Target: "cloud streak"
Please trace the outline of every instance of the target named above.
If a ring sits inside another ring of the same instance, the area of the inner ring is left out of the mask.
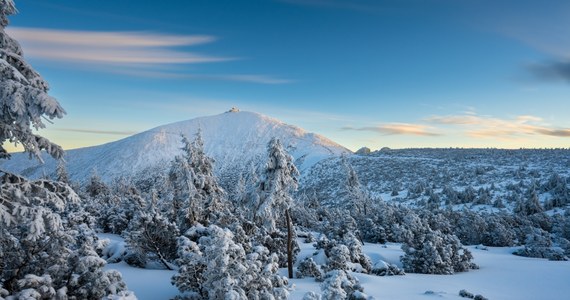
[[[13,27],[9,27],[7,31],[23,45],[26,56],[50,62],[56,62],[68,67],[93,70],[129,76],[155,78],[199,80],[212,80],[245,82],[263,84],[286,84],[294,81],[262,74],[206,74],[188,73],[183,66],[197,64],[219,63],[240,59],[233,57],[209,55],[188,50],[188,48],[212,43],[218,41],[216,37],[208,35],[177,35],[148,32],[113,32],[79,31]]]
[[[138,132],[134,131],[117,131],[97,130],[87,129],[67,128],[55,128],[53,129],[58,131],[73,132],[84,133],[97,134],[118,135],[132,135]]]
[[[252,74],[194,74],[171,72],[148,70],[125,70],[122,69],[118,70],[113,70],[112,73],[141,77],[166,79],[185,80],[185,79],[192,80],[226,81],[232,81],[263,84],[286,84],[296,82],[293,80],[268,75]]]
[[[191,35],[187,36],[160,34],[144,32],[103,32],[54,30],[34,28],[9,28],[8,32],[24,45],[26,53],[37,58],[75,63],[125,65],[191,64],[216,62],[232,60],[236,58],[211,56],[181,50],[174,47],[186,47],[207,44],[216,40],[214,36],[198,35]]]
[[[441,136],[440,133],[430,131],[432,128],[428,126],[419,124],[397,123],[389,123],[371,127],[361,127],[357,128],[351,127],[345,127],[341,128],[344,130],[365,131],[369,131],[379,133],[383,135],[404,135],[427,136]]]
[[[82,31],[55,30],[49,29],[31,28],[9,27],[10,34],[16,35],[18,39],[32,42],[52,44],[62,44],[74,46],[103,47],[160,47],[183,46],[190,46],[210,43],[216,40],[216,37],[205,35],[191,35],[187,36],[179,35],[168,35],[140,32],[104,32]]]
[[[432,116],[423,120],[429,123],[433,124],[451,126],[460,126],[468,136],[475,138],[513,138],[517,136],[532,135],[538,135],[556,137],[570,137],[570,128],[556,128],[543,123],[542,118],[529,115],[524,115],[518,116],[512,119],[503,119],[489,116],[469,115]]]

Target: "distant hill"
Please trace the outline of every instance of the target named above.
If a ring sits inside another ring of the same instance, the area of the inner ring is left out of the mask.
[[[218,176],[226,177],[251,167],[252,164],[259,165],[266,161],[266,145],[272,137],[278,138],[294,158],[299,170],[304,171],[322,159],[350,152],[349,150],[322,136],[307,132],[300,128],[257,113],[238,111],[231,111],[222,114],[192,119],[162,126],[113,142],[97,146],[68,150],[65,157],[69,174],[72,180],[82,182],[88,179],[95,169],[105,182],[110,182],[119,177],[131,178],[138,176],[148,176],[148,172],[164,171],[169,168],[171,160],[180,153],[181,143],[181,134],[185,134],[192,140],[199,129],[201,131],[206,153],[215,160],[215,169]],[[41,164],[36,160],[30,160],[26,153],[15,153],[11,159],[1,163],[0,168],[32,178],[54,175],[57,162],[47,155],[44,156],[45,164]]]

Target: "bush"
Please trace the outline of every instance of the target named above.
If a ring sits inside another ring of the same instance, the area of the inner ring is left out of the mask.
[[[309,257],[308,257],[299,263],[298,269],[297,267],[296,277],[299,278],[310,277],[314,277],[316,281],[322,281],[323,274],[319,266],[315,263],[313,259]]]

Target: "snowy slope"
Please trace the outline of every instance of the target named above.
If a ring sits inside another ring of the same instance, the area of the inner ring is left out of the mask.
[[[181,140],[180,134],[184,134],[193,139],[198,130],[201,130],[206,153],[215,160],[215,167],[218,174],[223,176],[249,167],[252,162],[258,164],[265,161],[266,145],[272,137],[279,138],[294,158],[299,169],[303,171],[322,159],[350,151],[320,135],[306,132],[302,129],[256,113],[248,112],[228,112],[218,115],[198,118],[165,125],[107,144],[67,151],[65,158],[67,162],[67,169],[72,179],[78,181],[85,181],[94,169],[106,181],[111,181],[120,176],[130,177],[151,171],[166,170],[174,156],[180,154]],[[51,176],[55,172],[56,162],[48,156],[44,157],[45,164],[41,165],[35,160],[29,160],[27,154],[14,154],[11,160],[1,163],[0,168],[33,178],[45,175]]]

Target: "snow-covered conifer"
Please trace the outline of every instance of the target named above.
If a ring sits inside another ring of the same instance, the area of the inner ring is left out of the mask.
[[[263,247],[254,247],[252,253],[246,253],[242,246],[233,240],[234,236],[229,230],[220,228],[214,224],[207,227],[197,226],[190,229],[185,235],[179,239],[179,272],[172,278],[172,282],[182,292],[181,299],[286,299],[288,295],[286,279],[276,274],[278,268],[276,257],[269,254],[268,250]]]
[[[445,234],[437,230],[433,232],[428,226],[428,231],[420,234],[416,234],[411,244],[405,243],[402,247],[405,253],[401,259],[405,272],[432,274],[452,274],[456,272],[462,272],[478,267],[470,261],[474,258],[469,251],[462,246],[458,238],[451,234]]]
[[[79,198],[71,188],[63,183],[44,180],[30,181],[12,174],[2,173],[0,180],[0,246],[0,275],[1,289],[6,290],[8,295],[53,298],[53,290],[59,298],[82,299],[101,298],[107,295],[119,293],[126,288],[119,273],[104,272],[105,261],[99,258],[94,249],[95,234],[93,230],[79,220],[63,220],[62,216],[75,216],[74,203],[79,202]]]
[[[291,193],[297,189],[299,173],[293,162],[293,158],[287,153],[278,139],[273,138],[268,145],[268,159],[258,187],[259,198],[257,199],[257,203],[253,203],[253,218],[257,224],[263,226],[270,232],[277,230],[276,222],[281,219],[285,225],[286,220],[282,220],[285,213],[291,206],[293,199]]]
[[[370,202],[370,198],[361,184],[355,170],[350,163],[345,155],[342,154],[341,161],[347,173],[346,184],[346,191],[344,196],[341,196],[342,200],[341,199],[340,204],[350,211],[352,215],[368,215],[369,206],[371,206]]]
[[[328,254],[326,269],[327,271],[336,270],[343,270],[347,271],[351,269],[349,263],[350,265],[350,251],[347,246],[341,244],[341,245],[334,246],[331,250],[329,256]]]
[[[322,281],[323,273],[321,270],[320,266],[316,264],[314,260],[310,257],[306,257],[305,259],[300,262],[297,269],[296,276],[298,278],[310,277],[314,277],[316,281]]]
[[[143,265],[145,262],[154,261],[160,262],[165,269],[173,269],[173,265],[174,261],[177,257],[177,239],[179,236],[179,230],[175,223],[168,220],[157,210],[153,210],[149,212],[142,211],[137,214],[130,224],[127,233],[126,239],[131,255],[136,258],[137,264]]]
[[[65,112],[56,99],[48,95],[48,83],[23,59],[23,52],[18,42],[5,32],[5,28],[8,24],[8,16],[17,13],[13,0],[1,0],[0,5],[0,104],[2,108],[0,114],[0,143],[8,142],[22,145],[25,150],[41,161],[40,151],[45,150],[55,158],[60,158],[64,155],[62,148],[43,137],[34,133],[32,129],[40,129],[46,127],[41,118],[55,119],[63,117]],[[6,158],[10,156],[0,144],[0,157]]]
[[[172,164],[169,177],[174,191],[174,196],[172,202],[175,217],[177,218],[179,227],[184,230],[198,222],[206,224],[214,222],[228,213],[227,202],[225,199],[225,193],[218,183],[213,171],[213,160],[205,155],[203,141],[199,130],[194,140],[191,143],[183,134],[182,139],[183,146],[182,149],[182,155],[176,157]]]
[[[101,196],[108,194],[110,192],[109,188],[102,180],[95,169],[91,172],[90,180],[85,187],[85,191],[90,197],[94,197]]]
[[[549,233],[539,228],[527,228],[528,231],[525,242],[525,246],[521,249],[517,250],[514,254],[522,256],[544,258],[551,260],[568,260],[568,257],[566,257],[562,249],[553,247],[552,241]]]
[[[326,300],[353,299],[367,299],[368,297],[361,292],[363,292],[363,288],[355,277],[343,270],[334,270],[325,274],[324,281],[321,285],[322,295],[321,299]]]
[[[60,159],[58,162],[58,164],[56,170],[56,180],[68,184],[70,183],[69,179],[69,175],[66,168],[65,163],[65,161]]]
[[[272,138],[268,144],[267,148],[268,154],[268,159],[259,184],[256,197],[251,197],[249,207],[251,207],[251,212],[250,216],[254,223],[262,228],[265,233],[260,233],[264,236],[262,244],[269,248],[272,253],[277,253],[280,258],[280,265],[288,265],[289,278],[293,276],[293,272],[292,267],[297,246],[293,236],[295,235],[290,210],[293,200],[291,193],[297,189],[298,183],[298,171],[293,162],[293,158],[287,153],[278,139]],[[283,247],[276,248],[283,240]],[[287,234],[283,234],[285,227]],[[287,260],[283,261],[286,256]]]
[[[371,218],[366,218],[361,221],[362,226],[359,226],[363,241],[365,242],[378,243],[386,243],[387,239],[386,231],[383,226],[380,225]]]

